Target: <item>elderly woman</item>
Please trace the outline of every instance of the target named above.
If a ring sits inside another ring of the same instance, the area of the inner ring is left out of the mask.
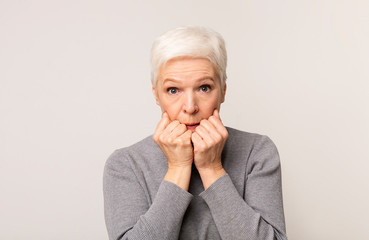
[[[281,173],[278,152],[272,141],[266,136],[241,131],[224,126],[219,115],[220,105],[224,102],[226,90],[226,73],[227,57],[223,38],[217,33],[209,29],[198,27],[184,27],[171,30],[160,37],[153,43],[151,60],[152,68],[152,90],[157,104],[161,107],[162,117],[153,135],[129,147],[116,150],[107,161],[104,173],[105,218],[110,239],[221,239],[225,240],[244,239],[286,239],[281,186]]]

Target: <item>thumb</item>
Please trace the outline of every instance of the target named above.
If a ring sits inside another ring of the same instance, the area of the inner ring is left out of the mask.
[[[163,112],[162,114],[162,118],[169,118],[167,112]]]
[[[218,109],[215,109],[213,113],[213,115],[217,118],[221,120]]]

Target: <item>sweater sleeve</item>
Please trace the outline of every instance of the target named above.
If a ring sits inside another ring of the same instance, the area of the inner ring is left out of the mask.
[[[180,229],[183,216],[193,196],[181,188],[174,184],[163,180],[160,185],[152,204],[150,206],[145,194],[145,192],[126,160],[121,162],[114,161],[115,154],[111,155],[106,164],[104,171],[103,185],[104,189],[104,197],[105,219],[110,240],[125,239],[135,240],[138,239],[142,240],[147,239],[177,239],[179,234]]]
[[[221,177],[206,190],[200,194],[209,207],[214,220],[222,239],[250,239],[254,240],[258,239],[263,240],[286,240],[285,227],[283,208],[281,185],[281,172],[278,152],[273,142],[268,137],[264,136],[255,145],[251,153],[247,168],[244,198],[240,195],[228,174]]]

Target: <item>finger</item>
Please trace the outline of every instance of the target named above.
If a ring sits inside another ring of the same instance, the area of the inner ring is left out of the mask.
[[[166,112],[164,112],[161,119],[157,125],[154,135],[154,137],[160,135],[168,125],[170,122],[168,115]]]
[[[201,137],[204,142],[206,142],[207,146],[213,146],[215,144],[216,140],[212,138],[212,137],[206,128],[205,128],[201,125],[200,125],[196,128],[195,132]]]
[[[163,132],[163,134],[168,135],[170,135],[175,128],[179,125],[180,125],[179,121],[177,120],[173,120],[175,121],[170,122],[166,127]]]
[[[182,140],[183,143],[191,144],[191,140],[192,132],[191,130],[186,130],[183,134],[178,137],[178,138]],[[185,128],[187,129],[186,126]]]
[[[210,116],[208,120],[213,122],[216,123],[214,122],[221,123],[223,125],[222,121],[220,117],[219,112],[217,109],[215,109],[212,116]]]
[[[194,148],[195,151],[199,149],[199,148],[203,148],[205,147],[205,143],[202,138],[201,138],[197,132],[193,132],[191,136],[191,140],[193,144]]]
[[[218,132],[218,130],[210,121],[206,120],[202,120],[200,123],[200,126],[197,127],[196,130],[199,128],[199,132],[200,130],[201,132],[202,128],[205,129],[206,130],[208,135],[216,142],[220,142],[222,140],[222,136],[220,132]],[[201,136],[203,135],[201,134],[200,134]],[[198,127],[202,127],[200,128]]]
[[[187,130],[187,128],[185,124],[181,124],[179,122],[177,126],[176,124],[176,127],[171,131],[172,132],[168,135],[174,138],[176,138],[180,136],[186,132]]]
[[[192,132],[191,130],[187,130],[186,129],[185,133],[182,134],[181,137],[185,138],[189,138],[187,139],[191,140]],[[186,126],[184,127],[187,129]]]
[[[216,131],[218,130],[216,128],[210,120],[203,119],[202,121],[201,119],[200,126],[201,126],[205,128],[209,133]]]
[[[165,111],[162,115],[162,117],[159,122],[157,126],[156,131],[160,132],[164,130],[165,128],[170,122],[168,115]]]
[[[220,118],[218,110],[216,109],[211,117],[209,117],[208,121],[213,124],[213,125],[222,136],[223,138],[227,138],[228,136],[228,132],[224,125],[223,124]]]
[[[217,109],[215,109],[213,113],[213,117],[214,116],[220,120],[221,120],[219,113],[219,110]]]

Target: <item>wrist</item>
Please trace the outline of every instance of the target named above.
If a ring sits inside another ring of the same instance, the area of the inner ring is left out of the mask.
[[[198,169],[198,171],[200,175],[205,190],[209,187],[217,180],[221,177],[226,174],[226,172],[222,166],[214,168],[206,168]]]
[[[168,166],[168,170],[164,178],[164,180],[171,182],[175,184],[180,187],[186,191],[188,191],[191,175],[192,169],[192,165],[188,166],[189,165],[185,165],[183,166]]]

